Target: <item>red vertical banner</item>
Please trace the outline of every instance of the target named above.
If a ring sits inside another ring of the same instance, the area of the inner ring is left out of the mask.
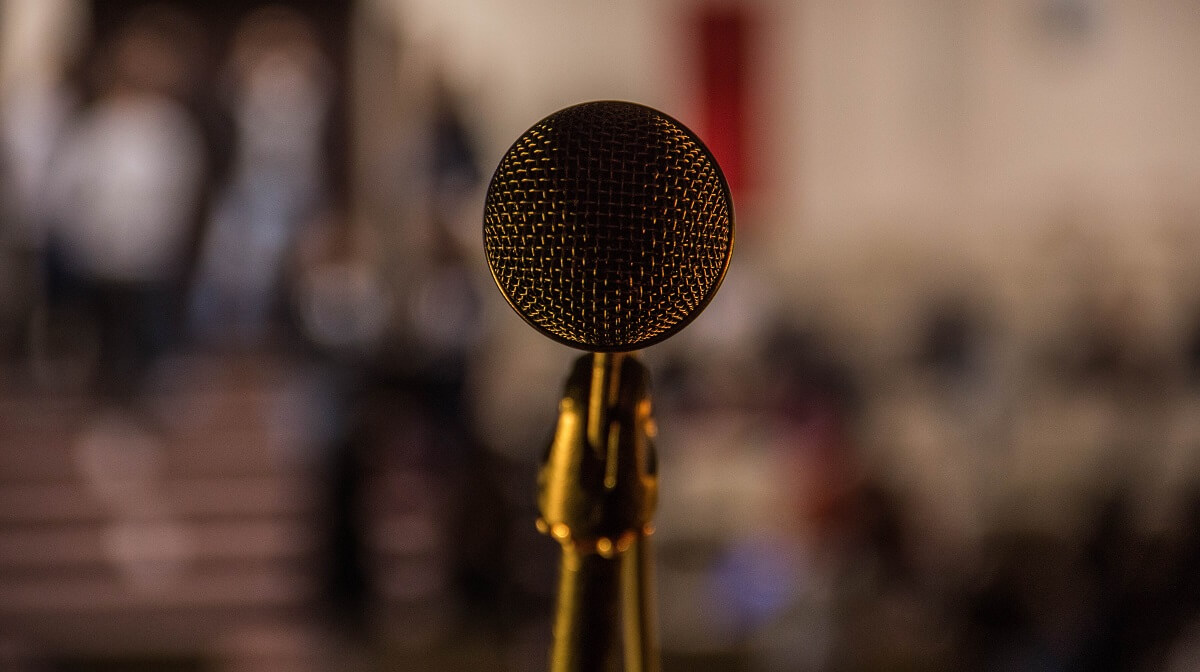
[[[700,111],[701,136],[721,166],[735,197],[741,194],[750,183],[748,152],[748,75],[750,39],[750,20],[745,10],[738,5],[725,3],[701,8],[698,18],[698,42],[700,77]]]

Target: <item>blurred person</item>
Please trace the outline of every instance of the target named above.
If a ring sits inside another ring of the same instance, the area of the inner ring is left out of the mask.
[[[190,17],[152,7],[134,16],[101,51],[96,63],[97,91],[95,101],[83,108],[69,126],[51,162],[52,177],[48,186],[49,220],[48,287],[53,303],[79,306],[95,325],[98,342],[98,373],[101,391],[124,398],[135,392],[143,373],[172,339],[175,299],[183,278],[187,251],[200,199],[206,159],[202,129],[181,101],[191,78],[187,48],[195,44]]]
[[[21,358],[29,353],[30,325],[43,310],[39,272],[46,239],[46,191],[52,155],[78,102],[78,93],[67,82],[67,72],[75,68],[87,18],[87,7],[70,0],[23,0],[0,5],[0,357],[11,358],[15,374]]]
[[[319,381],[312,393],[325,395],[326,408],[321,417],[324,465],[318,469],[327,498],[323,534],[326,541],[321,569],[325,602],[323,606],[341,632],[355,643],[368,633],[368,617],[375,597],[368,552],[369,516],[377,516],[382,506],[365,503],[374,496],[367,479],[382,460],[375,442],[373,405],[378,403],[373,396],[370,363],[383,336],[384,318],[391,302],[377,281],[367,250],[371,244],[343,219],[332,215],[318,220],[299,234],[296,247],[297,275],[289,297],[313,359],[305,364]]]
[[[50,155],[61,136],[74,102],[71,92],[64,86],[49,84],[14,92],[7,97],[0,112],[0,355],[8,357],[19,355],[24,349],[28,324],[39,307],[38,265],[44,250],[46,216],[43,197],[49,174]]]
[[[399,312],[396,337],[403,355],[393,362],[414,384],[427,386],[431,405],[440,409],[439,416],[451,421],[464,416],[461,397],[468,369],[482,330],[482,304],[478,283],[481,267],[472,249],[477,245],[477,198],[482,178],[472,134],[460,111],[461,103],[442,78],[435,73],[428,110],[423,115],[422,139],[410,158],[419,168],[418,188],[410,204],[413,247],[399,252],[408,258],[404,286],[397,288]]]
[[[237,28],[225,74],[225,84],[236,141],[228,182],[219,190],[202,247],[198,279],[192,301],[192,324],[203,340],[234,345],[251,345],[261,342],[281,313],[286,266],[300,231],[312,223],[329,204],[325,143],[334,88],[332,68],[309,18],[283,6],[270,6],[250,13]]]
[[[824,334],[798,329],[782,319],[767,333],[762,359],[774,365],[763,381],[774,446],[779,455],[783,497],[779,511],[786,552],[781,559],[789,568],[790,581],[777,596],[773,611],[751,633],[749,648],[752,670],[832,670],[951,669],[953,628],[935,589],[921,573],[912,552],[916,538],[910,502],[889,485],[869,460],[862,438],[867,396],[861,380]]]

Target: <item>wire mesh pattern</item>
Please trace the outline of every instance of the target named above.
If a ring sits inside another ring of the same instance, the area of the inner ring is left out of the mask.
[[[644,347],[674,334],[700,312],[718,288],[728,266],[733,242],[732,204],[724,177],[708,150],[681,124],[651,108],[627,102],[603,101],[576,105],[552,114],[524,133],[504,155],[488,188],[484,216],[484,249],[496,282],[513,308],[538,330],[570,346],[591,351],[625,351]]]

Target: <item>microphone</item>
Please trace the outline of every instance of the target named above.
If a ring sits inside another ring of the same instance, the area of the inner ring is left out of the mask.
[[[689,129],[660,111],[631,102],[601,101],[577,104],[549,115],[522,134],[503,156],[487,189],[483,226],[485,252],[494,280],[511,307],[536,330],[561,343],[588,352],[577,360],[567,380],[554,438],[539,473],[539,529],[562,544],[563,558],[550,667],[553,672],[590,672],[608,669],[619,602],[623,608],[625,669],[652,672],[658,669],[650,593],[648,537],[657,495],[657,473],[653,447],[654,429],[648,374],[632,352],[660,342],[686,327],[713,298],[729,266],[734,238],[733,205],[727,183],[711,153]]]

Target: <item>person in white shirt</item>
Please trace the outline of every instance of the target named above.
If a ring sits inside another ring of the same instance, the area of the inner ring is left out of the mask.
[[[53,161],[48,195],[51,209],[50,239],[64,274],[68,275],[99,333],[99,380],[102,391],[133,392],[142,373],[167,340],[171,312],[188,251],[204,178],[205,151],[201,127],[176,96],[187,67],[167,24],[149,19],[130,24],[115,40],[108,54],[108,70],[96,101],[82,111],[69,129]]]

